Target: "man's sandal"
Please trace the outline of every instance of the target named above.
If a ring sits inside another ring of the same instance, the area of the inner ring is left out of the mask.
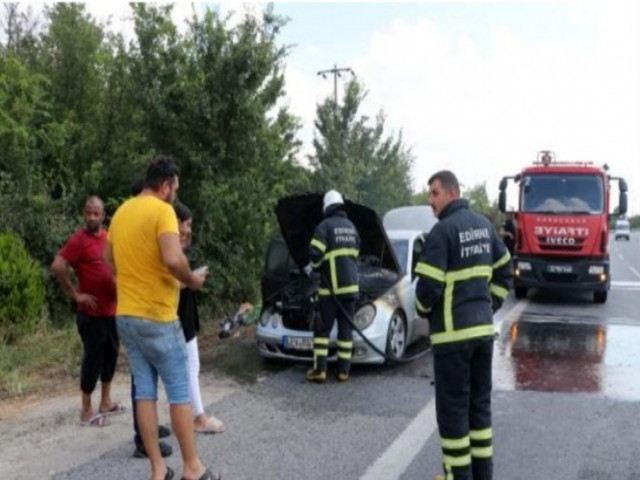
[[[101,413],[97,413],[89,419],[87,420],[81,420],[80,424],[82,425],[80,426],[102,427],[108,425],[107,420],[105,416]]]
[[[127,410],[125,406],[120,404],[116,402],[114,402],[112,407],[109,410],[103,411],[98,412],[103,415],[112,415],[116,414],[125,413]]]
[[[222,478],[220,474],[213,474],[211,470],[210,469],[206,469],[203,475],[196,480],[221,480]],[[182,480],[188,480],[183,477]]]

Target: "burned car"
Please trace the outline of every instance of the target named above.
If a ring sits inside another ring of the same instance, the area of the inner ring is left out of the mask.
[[[309,262],[309,246],[315,228],[323,218],[321,194],[308,194],[282,198],[275,208],[282,238],[273,239],[268,248],[261,285],[263,306],[256,332],[256,337],[260,354],[265,358],[297,360],[313,360],[313,325],[318,313],[315,302],[318,280],[303,273],[303,269]],[[358,268],[359,295],[353,322],[373,344],[390,358],[402,358],[408,346],[428,331],[427,321],[418,319],[415,310],[415,296],[411,273],[422,247],[423,232],[408,230],[385,231],[377,214],[368,207],[346,200],[344,209],[360,234],[361,241]],[[385,358],[372,349],[355,330],[352,363],[383,363]],[[336,360],[337,321],[330,335],[329,360]]]

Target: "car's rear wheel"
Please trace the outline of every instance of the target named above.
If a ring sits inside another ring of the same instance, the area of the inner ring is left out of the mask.
[[[396,310],[393,314],[390,320],[387,338],[387,348],[386,350],[387,356],[393,359],[399,359],[403,357],[405,353],[407,345],[407,329],[404,317],[401,311]]]

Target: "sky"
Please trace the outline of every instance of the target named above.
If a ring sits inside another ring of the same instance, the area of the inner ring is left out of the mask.
[[[304,143],[301,158],[312,151],[313,125],[317,103],[334,94],[332,77],[324,79],[316,72],[337,66],[351,68],[369,91],[362,112],[372,117],[382,109],[385,113],[389,135],[401,132],[405,143],[416,157],[412,172],[414,191],[423,190],[430,175],[440,169],[452,169],[466,188],[485,182],[491,199],[497,197],[499,180],[506,175],[512,175],[535,160],[540,150],[553,150],[559,160],[578,160],[610,165],[610,175],[625,177],[629,185],[630,214],[640,213],[640,169],[635,165],[640,157],[640,2],[635,0],[515,1],[451,1],[412,3],[331,2],[309,3],[275,2],[275,12],[290,19],[279,38],[281,44],[293,45],[286,62],[286,104],[304,125],[299,137]],[[113,28],[130,29],[121,19],[128,11],[127,3],[117,2],[89,3],[89,10],[100,19],[111,13]],[[265,3],[237,2],[197,4],[198,11],[208,7],[226,14],[230,12],[260,12]],[[190,3],[179,2],[174,9],[174,20],[178,23],[193,10]],[[509,189],[509,204],[515,204],[515,190]],[[617,205],[617,187],[613,187],[612,206]],[[347,77],[339,79],[339,96]]]

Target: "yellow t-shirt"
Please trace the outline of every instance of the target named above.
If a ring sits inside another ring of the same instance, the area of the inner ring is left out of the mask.
[[[117,300],[117,315],[135,316],[154,321],[166,322],[176,320],[179,295],[179,282],[172,276],[162,260],[159,242],[159,236],[166,233],[179,234],[177,218],[174,209],[170,204],[150,195],[144,195],[129,199],[118,208],[111,222],[108,232],[108,239],[112,246],[116,270]]]

